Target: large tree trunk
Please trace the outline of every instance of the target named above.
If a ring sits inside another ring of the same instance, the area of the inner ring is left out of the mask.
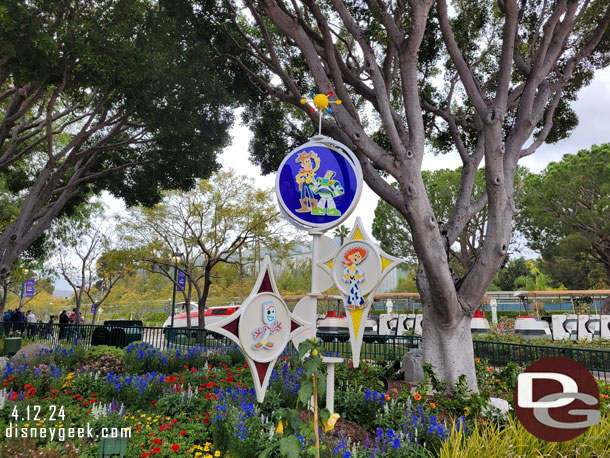
[[[423,334],[422,345],[424,352],[424,362],[432,364],[436,375],[441,379],[448,382],[448,389],[451,390],[461,375],[465,375],[467,384],[472,391],[478,392],[476,376],[473,362],[474,356],[471,332],[471,317],[464,315],[454,324],[443,323],[436,319],[429,305],[425,305],[430,301],[422,301],[424,314],[422,325]]]

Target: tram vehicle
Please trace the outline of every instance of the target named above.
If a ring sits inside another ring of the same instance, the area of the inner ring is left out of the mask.
[[[205,309],[205,328],[207,329],[208,325],[217,322],[234,313],[238,310],[240,305],[233,305],[210,307]],[[185,311],[174,316],[174,325],[171,334],[176,337],[183,335],[188,336],[186,305],[184,302],[176,304],[176,309]],[[199,321],[199,317],[198,304],[191,302],[189,305],[191,321],[191,333],[197,332]],[[171,329],[171,315],[163,324],[163,328]],[[168,331],[164,335],[169,336]],[[216,336],[217,334],[212,334]]]
[[[323,335],[322,339],[325,341],[333,341],[335,340],[343,342],[349,340],[349,325],[347,319],[346,313],[342,305],[342,298],[339,296],[326,296],[326,311],[322,315],[318,315],[317,322],[317,332]],[[366,322],[363,340],[365,342],[372,342],[377,340],[379,325],[379,317],[369,315]]]
[[[610,296],[610,290],[585,290],[581,291],[571,290],[558,291],[527,291],[515,293],[526,306],[532,300],[546,300],[547,307],[552,306],[557,302],[561,310],[563,304],[567,302],[569,310],[567,314],[554,314],[540,317],[549,324],[549,332],[546,334],[554,340],[583,340],[610,339],[610,315],[600,315],[599,311],[605,297]],[[587,311],[583,312],[581,308],[583,304],[587,304]]]

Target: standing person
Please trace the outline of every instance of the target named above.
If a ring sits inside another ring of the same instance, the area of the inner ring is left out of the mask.
[[[54,330],[54,321],[55,317],[54,315],[50,315],[49,322],[48,320],[47,327],[46,336],[49,337],[53,336]]]
[[[59,339],[65,338],[66,336],[66,325],[69,324],[69,318],[67,313],[64,309],[60,314],[59,319]]]
[[[13,312],[11,319],[14,324],[13,326],[13,330],[22,333],[24,329],[26,320],[25,316],[21,309],[18,309]]]
[[[26,314],[27,330],[28,337],[32,337],[35,333],[36,325],[36,317],[32,310],[28,310]]]
[[[8,336],[10,332],[12,325],[11,317],[12,311],[13,310],[8,309],[3,315],[3,324],[4,332],[5,336]]]
[[[76,321],[76,308],[73,308],[69,315],[68,314],[70,324],[74,324]]]

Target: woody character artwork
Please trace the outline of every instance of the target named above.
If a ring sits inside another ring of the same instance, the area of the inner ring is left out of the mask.
[[[351,310],[359,309],[363,308],[365,300],[360,290],[360,284],[364,279],[364,272],[356,266],[364,260],[367,254],[367,250],[364,247],[358,246],[350,249],[344,255],[345,261],[343,261],[344,268],[343,271],[343,281],[349,284],[349,292],[345,306],[346,309]]]
[[[315,172],[320,168],[320,160],[317,154],[313,151],[307,152],[303,151],[297,155],[296,162],[301,164],[301,168],[295,179],[299,186],[300,194],[300,200],[301,208],[294,210],[299,213],[304,213],[312,211],[317,208],[317,201],[311,188],[316,179]]]
[[[252,346],[254,350],[259,350],[263,348],[268,349],[272,348],[275,345],[269,340],[271,335],[277,331],[281,330],[281,321],[276,321],[276,308],[272,301],[262,303],[262,314],[263,326],[256,328],[253,332],[254,342]]]

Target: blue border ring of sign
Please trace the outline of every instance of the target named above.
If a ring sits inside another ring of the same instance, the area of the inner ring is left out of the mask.
[[[276,184],[275,189],[280,209],[283,214],[292,224],[301,229],[311,231],[324,231],[337,226],[347,219],[351,214],[355,208],[360,198],[363,186],[362,173],[361,167],[354,153],[346,146],[328,137],[322,136],[316,136],[306,143],[292,150],[283,160],[278,169],[276,176]],[[351,168],[356,181],[356,190],[353,194],[353,199],[347,208],[343,210],[341,215],[332,221],[320,223],[305,220],[289,209],[280,192],[280,180],[284,167],[290,159],[294,159],[294,154],[304,149],[313,147],[326,148],[342,157]]]

